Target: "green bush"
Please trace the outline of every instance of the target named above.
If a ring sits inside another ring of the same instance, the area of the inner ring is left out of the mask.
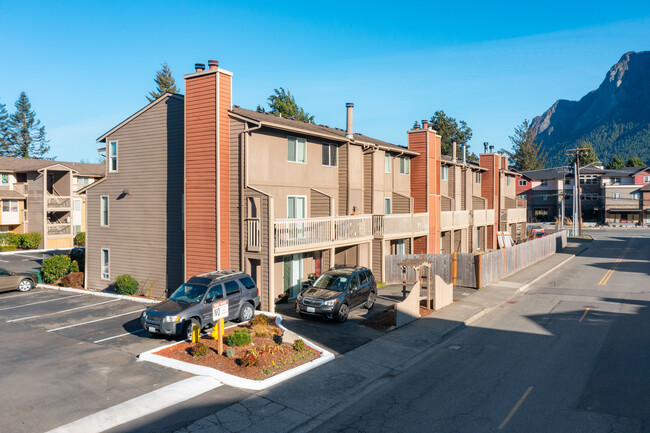
[[[209,346],[203,343],[199,342],[190,348],[190,354],[194,357],[207,355],[207,354],[209,350]]]
[[[3,245],[8,245],[16,247],[19,247],[21,243],[21,237],[23,237],[19,234],[11,233],[1,233],[0,236],[0,244]]]
[[[16,246],[12,245],[1,245],[0,248],[0,252],[14,251],[16,248]]]
[[[227,337],[227,344],[230,346],[241,346],[249,344],[252,342],[252,338],[248,330],[240,328],[236,330]]]
[[[292,346],[295,351],[302,352],[304,349],[305,351],[306,346],[303,340],[301,339],[297,339],[293,344],[293,346]]]
[[[54,256],[44,259],[42,263],[42,272],[44,281],[51,284],[57,282],[60,278],[69,273],[70,273],[71,263],[70,257],[66,255],[54,255]]]
[[[27,249],[37,249],[40,244],[42,240],[42,235],[38,232],[32,232],[21,235],[20,243],[20,247]]]
[[[84,246],[85,246],[86,236],[85,232],[78,232],[75,236],[74,241],[75,245]]]
[[[70,273],[76,273],[80,272],[79,266],[76,260],[72,260],[71,262],[70,269]]]
[[[124,274],[117,277],[115,281],[116,281],[116,285],[118,293],[125,295],[134,295],[137,293],[139,286],[138,282],[129,274]]]
[[[271,319],[267,316],[263,314],[259,314],[249,321],[251,326],[260,325],[268,325],[271,323]]]

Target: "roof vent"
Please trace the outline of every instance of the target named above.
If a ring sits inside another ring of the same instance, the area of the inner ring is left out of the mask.
[[[195,63],[195,71],[198,72],[203,72],[205,69],[205,64],[201,63]]]
[[[219,65],[219,64],[218,60],[209,60],[208,63],[209,69],[217,69]]]

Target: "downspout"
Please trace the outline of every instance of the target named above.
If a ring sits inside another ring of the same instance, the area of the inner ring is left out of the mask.
[[[256,127],[250,128],[248,126],[248,122],[244,122],[245,128],[239,135],[239,168],[240,172],[239,181],[239,241],[240,250],[239,259],[240,270],[244,272],[244,255],[245,251],[244,242],[244,212],[245,208],[244,197],[244,189],[248,186],[247,179],[246,162],[244,158],[247,157],[247,151],[248,137],[252,131],[262,128],[259,122]]]

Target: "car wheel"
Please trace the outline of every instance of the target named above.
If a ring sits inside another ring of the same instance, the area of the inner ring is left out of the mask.
[[[186,321],[183,329],[182,336],[186,339],[191,340],[192,338],[192,330],[194,326],[195,325],[200,326],[197,320],[195,319],[191,319]]]
[[[34,285],[33,281],[29,279],[23,279],[19,284],[17,288],[18,290],[22,292],[26,292],[32,289]]]
[[[342,323],[346,321],[348,317],[349,312],[349,308],[347,304],[343,303],[345,304],[342,304],[339,310],[337,318],[338,322]]]
[[[246,302],[242,307],[240,311],[239,320],[241,322],[246,322],[252,319],[254,315],[254,311],[253,307],[250,303]]]
[[[368,296],[367,300],[365,304],[365,308],[369,310],[372,309],[375,303],[376,299],[376,293],[373,291],[371,291]]]

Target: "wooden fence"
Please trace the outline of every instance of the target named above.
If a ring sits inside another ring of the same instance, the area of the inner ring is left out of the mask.
[[[413,259],[422,258],[432,262],[431,271],[432,275],[438,275],[447,283],[465,287],[479,288],[484,287],[515,273],[557,252],[566,246],[567,238],[567,231],[562,231],[507,248],[477,255],[469,253],[410,255],[389,255],[385,257],[385,283],[401,283],[403,276],[398,263],[406,259]],[[413,269],[408,269],[406,277],[410,282],[416,278]]]

